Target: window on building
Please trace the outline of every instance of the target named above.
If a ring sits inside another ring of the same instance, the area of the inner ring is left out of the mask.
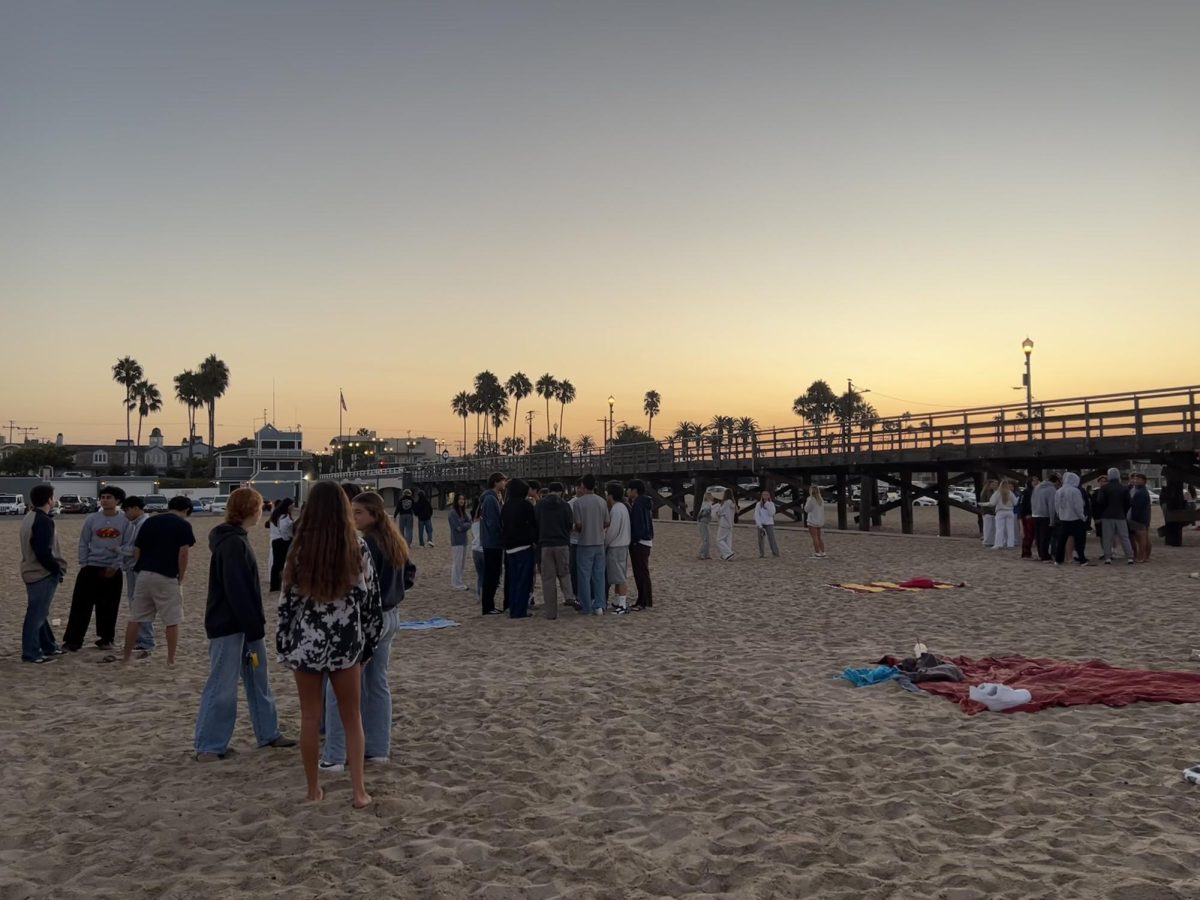
[[[93,464],[98,465],[104,465],[108,464],[108,455],[106,451],[102,450],[96,450],[93,454]]]
[[[264,450],[274,450],[278,448],[278,442],[275,440],[265,440],[260,441],[260,448]]]
[[[273,462],[262,462],[260,467],[262,471],[277,471],[277,463]]]
[[[296,449],[296,442],[292,440],[280,440],[278,443],[279,449],[284,450],[289,450]]]

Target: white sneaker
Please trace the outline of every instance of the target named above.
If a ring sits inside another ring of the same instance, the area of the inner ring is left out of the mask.
[[[388,756],[365,756],[365,762],[369,764],[383,765],[389,763],[390,759]]]
[[[345,770],[345,764],[328,763],[323,760],[319,761],[319,771],[334,774],[343,773]]]

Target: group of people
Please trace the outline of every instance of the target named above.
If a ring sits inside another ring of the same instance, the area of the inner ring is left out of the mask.
[[[272,552],[269,587],[279,590],[275,651],[279,660],[293,671],[301,709],[300,747],[309,800],[321,800],[319,772],[350,770],[354,807],[369,805],[363,765],[388,761],[392,716],[388,672],[391,642],[400,625],[398,606],[415,575],[406,544],[379,494],[322,481],[313,487],[302,514],[294,520],[290,502],[277,503],[270,521]],[[53,597],[68,573],[52,514],[55,503],[53,486],[39,485],[30,490],[31,507],[20,528],[21,574],[27,590],[27,609],[22,631],[22,660],[40,665],[81,649],[94,612],[99,650],[114,650],[122,583],[128,587],[129,611],[123,654],[106,656],[104,661],[130,663],[134,653],[146,660],[154,649],[154,621],[166,627],[167,666],[174,666],[183,614],[182,589],[195,536],[188,520],[193,506],[185,497],[172,498],[166,513],[149,517],[140,498],[126,497],[120,487],[106,486],[99,495],[100,509],[84,521],[79,542],[79,566],[67,628],[60,646],[49,623]],[[265,614],[259,568],[248,531],[260,522],[264,498],[249,486],[231,492],[223,522],[212,529],[204,623],[209,645],[210,672],[200,697],[193,742],[198,762],[226,759],[236,723],[238,682],[242,681],[254,735],[259,747],[293,748],[298,742],[282,734],[269,680]]]
[[[1037,560],[1062,565],[1070,557],[1076,565],[1089,565],[1086,549],[1089,531],[1094,530],[1101,543],[1101,560],[1111,565],[1114,551],[1119,544],[1128,565],[1149,562],[1151,550],[1150,534],[1152,501],[1144,473],[1135,472],[1124,476],[1114,467],[1098,478],[1090,491],[1081,485],[1078,473],[1049,474],[1044,481],[1036,474],[1031,474],[1021,490],[1009,479],[990,479],[985,484],[979,500],[982,516],[982,544],[996,550],[1016,547],[1016,521],[1022,522],[1021,558],[1032,559],[1036,550]]]
[[[703,496],[696,518],[700,539],[698,558],[704,560],[711,559],[711,525],[714,520],[717,524],[716,542],[720,559],[726,561],[734,558],[733,529],[737,514],[737,506],[731,491],[725,490],[719,500],[716,491],[708,490]],[[781,556],[775,533],[775,521],[777,510],[770,490],[762,490],[754,507],[754,520],[756,528],[758,556],[764,558],[767,545],[775,558]],[[824,500],[818,485],[810,485],[803,509],[803,520],[809,533],[813,549],[813,559],[827,558],[823,537],[824,519]]]
[[[653,608],[653,588],[649,563],[654,538],[653,505],[641,480],[607,483],[599,494],[595,475],[585,474],[574,486],[574,495],[568,501],[564,484],[556,481],[543,486],[535,480],[510,479],[498,472],[489,476],[486,490],[470,506],[464,493],[455,496],[447,517],[452,551],[451,588],[458,591],[469,590],[465,577],[468,552],[472,557],[476,575],[476,592],[483,616],[508,613],[511,618],[526,618],[535,607],[534,579],[540,574],[543,594],[543,618],[558,618],[560,590],[565,604],[583,615],[603,615],[609,607],[609,591],[613,592],[611,611],[620,615]],[[628,584],[631,575],[638,594],[631,605]],[[502,585],[502,607],[497,609],[496,596]]]

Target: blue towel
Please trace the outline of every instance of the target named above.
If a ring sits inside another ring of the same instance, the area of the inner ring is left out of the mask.
[[[900,676],[899,670],[891,666],[882,665],[874,668],[847,668],[842,672],[841,677],[849,681],[857,687],[868,686],[891,680]]]
[[[426,620],[416,620],[401,622],[397,629],[402,630],[410,630],[414,631],[439,629],[448,627],[459,626],[458,622],[444,618],[434,618]]]

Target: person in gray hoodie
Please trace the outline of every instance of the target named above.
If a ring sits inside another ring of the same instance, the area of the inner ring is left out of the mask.
[[[1031,514],[1033,521],[1039,562],[1047,562],[1051,560],[1051,525],[1054,515],[1055,497],[1059,482],[1058,474],[1053,474],[1033,488],[1031,499]]]
[[[1075,559],[1076,564],[1086,564],[1085,550],[1087,529],[1086,524],[1087,515],[1079,477],[1076,473],[1068,472],[1063,477],[1063,484],[1055,494],[1055,510],[1060,525],[1059,538],[1056,545],[1054,559],[1055,565],[1061,565],[1065,560],[1067,541],[1072,541],[1074,545]]]
[[[113,649],[116,623],[119,610],[123,583],[121,549],[130,524],[118,506],[125,498],[125,492],[119,487],[105,486],[98,497],[102,509],[89,515],[82,525],[78,547],[79,572],[75,583],[67,627],[63,639],[63,647],[72,652],[80,651],[95,610],[97,640],[94,644],[101,649]]]
[[[1105,565],[1111,564],[1112,550],[1114,536],[1120,540],[1127,564],[1134,564],[1135,558],[1129,535],[1127,518],[1130,508],[1129,488],[1120,482],[1120,471],[1114,466],[1107,471],[1108,482],[1098,491],[1097,502],[1099,508],[1093,511],[1101,526],[1102,556]]]

